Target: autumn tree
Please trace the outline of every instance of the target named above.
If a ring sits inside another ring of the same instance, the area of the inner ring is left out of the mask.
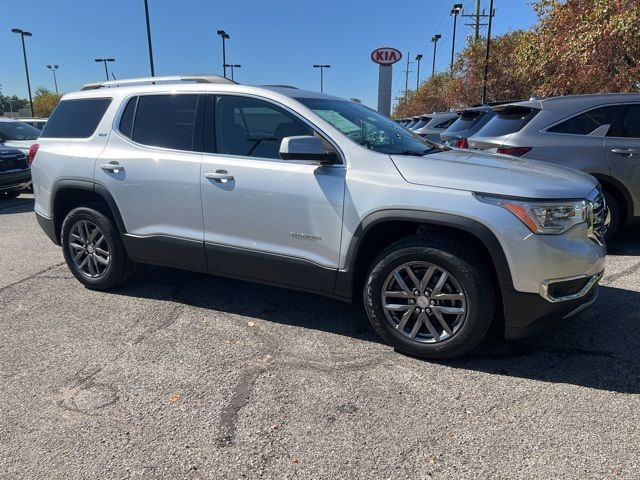
[[[38,117],[48,118],[59,101],[62,96],[51,91],[43,87],[39,87],[35,92],[33,100],[35,115]]]

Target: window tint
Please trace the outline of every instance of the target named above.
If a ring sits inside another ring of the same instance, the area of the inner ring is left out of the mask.
[[[625,107],[618,120],[616,120],[608,135],[609,136],[617,137],[640,138],[640,105],[630,105]]]
[[[570,134],[587,135],[603,125],[612,124],[620,106],[607,106],[594,109],[583,113],[552,127],[547,130],[548,132]]]
[[[464,111],[452,124],[447,130],[447,134],[451,133],[460,132],[471,128],[481,120],[485,113],[481,111]]]
[[[434,127],[432,128],[445,129],[452,125],[458,118],[459,117],[455,117],[445,121],[438,124]]]
[[[215,102],[215,130],[216,152],[226,154],[233,155],[279,159],[279,151],[281,142],[284,137],[308,135],[314,135],[313,129],[292,114],[277,106],[267,102],[247,97],[233,96],[218,96]]]
[[[88,99],[67,100],[60,102],[56,107],[47,123],[41,136],[52,138],[87,138],[93,135],[106,110],[111,102],[111,98],[86,98]]]
[[[14,121],[0,121],[0,138],[4,140],[34,140],[41,136],[41,131],[24,122]]]
[[[121,133],[130,138],[132,138],[132,134],[134,122],[134,116],[138,97],[134,97],[128,101],[127,105],[122,115],[120,122],[119,129]]]
[[[194,144],[196,117],[200,95],[194,94],[177,94],[175,95],[145,95],[139,97],[135,117],[132,139],[137,142],[146,145],[188,151],[194,150]]]
[[[502,109],[478,131],[477,136],[483,137],[492,137],[508,135],[519,131],[541,110],[527,107],[514,106]]]

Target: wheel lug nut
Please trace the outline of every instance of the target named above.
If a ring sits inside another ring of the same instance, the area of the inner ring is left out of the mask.
[[[425,312],[430,314],[431,313],[431,309],[427,308],[426,310],[427,311]]]
[[[420,313],[421,311],[421,309],[420,308],[416,308],[415,311],[416,313]]]
[[[431,300],[430,304],[433,305],[435,305],[435,301],[433,300]]]
[[[410,299],[410,304],[415,304],[415,300],[414,299]]]

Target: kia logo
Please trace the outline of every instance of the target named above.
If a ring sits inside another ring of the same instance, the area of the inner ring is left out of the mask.
[[[373,62],[383,65],[390,65],[396,63],[403,57],[400,51],[394,48],[385,47],[374,50],[371,54],[371,58]]]

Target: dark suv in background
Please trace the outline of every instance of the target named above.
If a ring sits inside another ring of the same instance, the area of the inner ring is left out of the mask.
[[[26,155],[18,149],[6,147],[4,144],[0,143],[0,199],[15,198],[25,189],[31,184],[31,175],[30,166]]]

